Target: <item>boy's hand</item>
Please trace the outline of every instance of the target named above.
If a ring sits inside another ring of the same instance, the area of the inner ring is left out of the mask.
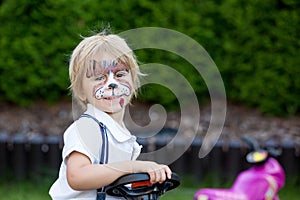
[[[133,169],[134,173],[139,172],[145,172],[149,174],[150,178],[150,182],[153,183],[159,182],[160,183],[164,182],[167,179],[171,179],[171,175],[172,173],[170,169],[167,165],[159,164],[155,163],[157,162],[145,161],[136,161],[134,164]]]

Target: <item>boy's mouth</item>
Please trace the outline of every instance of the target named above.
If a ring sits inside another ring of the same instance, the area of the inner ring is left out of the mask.
[[[118,104],[119,103],[121,107],[123,107],[125,102],[123,97],[121,96],[110,96],[108,97],[103,97],[102,99],[109,101],[114,101],[118,100]]]
[[[122,96],[109,96],[107,97],[103,97],[103,99],[108,100],[112,100],[120,98]]]

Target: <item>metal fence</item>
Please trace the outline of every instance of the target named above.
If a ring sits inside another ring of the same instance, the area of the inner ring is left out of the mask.
[[[0,178],[8,176],[18,179],[27,178],[32,176],[41,175],[50,171],[58,172],[61,161],[61,153],[63,145],[63,141],[61,136],[51,136],[35,135],[29,137],[23,134],[8,135],[4,133],[0,133]],[[250,151],[240,140],[232,140],[227,142],[223,141],[219,141],[205,158],[199,159],[198,155],[202,142],[200,138],[196,138],[193,142],[180,158],[170,165],[173,171],[181,175],[190,175],[198,181],[205,179],[208,175],[213,177],[215,181],[232,180],[240,171],[250,167],[245,160],[245,154]],[[283,166],[288,177],[300,177],[300,154],[299,147],[296,146],[293,141],[284,141],[279,145],[283,152],[278,159]],[[158,149],[167,144],[168,140],[161,138],[158,135],[155,140],[151,139],[151,142],[146,139],[138,140],[144,146],[143,151],[146,152],[154,149]],[[182,142],[175,143],[174,149],[184,149]],[[275,142],[270,141],[264,145],[275,145]]]
[[[9,176],[18,179],[23,179],[32,176],[41,175],[51,170],[58,170],[61,162],[61,152],[63,144],[62,137],[58,136],[48,136],[36,135],[31,137],[27,137],[23,134],[16,134],[10,136],[4,133],[0,133],[0,177],[5,177]]]

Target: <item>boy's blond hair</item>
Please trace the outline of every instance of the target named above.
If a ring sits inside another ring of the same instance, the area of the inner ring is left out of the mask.
[[[70,89],[74,98],[85,108],[87,103],[82,94],[83,89],[82,84],[83,76],[86,76],[87,69],[91,66],[91,62],[95,57],[100,55],[100,58],[96,58],[101,61],[101,55],[106,54],[110,55],[122,62],[130,69],[131,74],[134,88],[134,95],[137,95],[137,90],[140,86],[139,75],[141,74],[139,68],[137,61],[133,52],[129,47],[124,39],[117,35],[113,34],[106,34],[102,32],[89,37],[84,37],[74,50],[71,56],[69,67],[69,75],[71,83]]]

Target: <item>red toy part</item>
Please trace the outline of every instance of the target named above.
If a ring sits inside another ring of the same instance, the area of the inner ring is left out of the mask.
[[[149,181],[142,181],[140,182],[136,182],[131,184],[131,188],[146,187],[144,186],[148,187],[146,186],[152,186],[152,183]]]

